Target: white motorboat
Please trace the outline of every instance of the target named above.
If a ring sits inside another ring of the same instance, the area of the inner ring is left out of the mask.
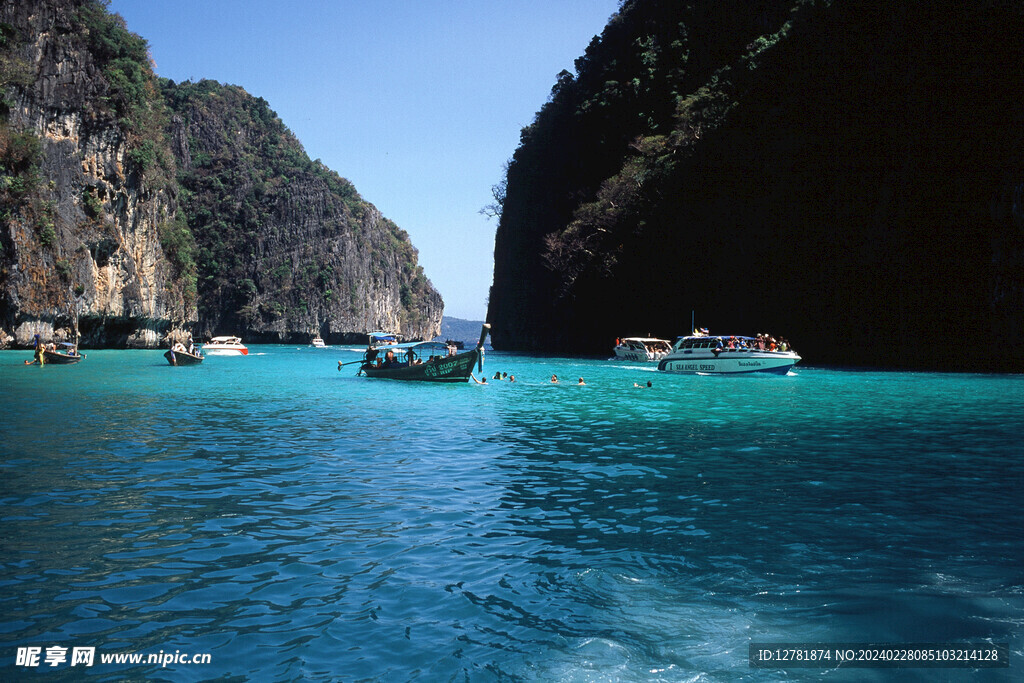
[[[652,338],[628,337],[618,339],[614,351],[616,359],[640,362],[657,362],[671,351],[671,344],[668,340]]]
[[[326,345],[323,339],[318,335],[311,340],[311,346],[318,348],[326,348]]]
[[[243,356],[248,354],[248,349],[242,343],[240,337],[228,336],[214,337],[207,343],[202,346],[203,353],[208,356]]]
[[[767,335],[759,335],[755,337],[701,335],[680,337],[673,346],[671,352],[659,361],[658,370],[666,372],[688,374],[733,374],[764,373],[784,375],[802,358],[783,341],[778,341]]]

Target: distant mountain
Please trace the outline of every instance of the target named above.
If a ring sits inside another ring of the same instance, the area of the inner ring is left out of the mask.
[[[726,334],[765,332],[784,335],[810,363],[1024,371],[1024,40],[1024,9],[1011,0],[904,2],[824,0],[627,0],[575,63],[575,72],[562,71],[532,123],[524,128],[504,180],[495,187],[495,209],[500,213],[488,317],[497,350],[603,352],[617,336],[638,329],[671,339],[695,324]]]

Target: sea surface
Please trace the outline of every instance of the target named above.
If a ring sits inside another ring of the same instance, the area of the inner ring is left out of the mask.
[[[512,373],[517,379],[453,385],[410,384],[355,376],[356,349],[253,346],[249,357],[210,357],[200,367],[170,368],[159,351],[91,351],[79,366],[24,366],[29,351],[0,353],[0,680],[765,681],[1024,680],[1024,376],[859,371],[799,366],[786,377],[669,376],[636,363],[488,353],[483,374]],[[1009,669],[753,667],[749,657],[751,643],[826,645],[836,643],[1009,645]],[[103,663],[101,657],[137,653],[202,661]]]

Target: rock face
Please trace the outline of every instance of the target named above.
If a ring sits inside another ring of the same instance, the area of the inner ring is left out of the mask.
[[[71,338],[76,308],[83,345],[153,345],[174,326],[195,318],[194,302],[184,297],[173,269],[164,256],[159,235],[161,223],[177,209],[176,189],[159,174],[146,172],[129,154],[137,141],[118,119],[117,110],[109,104],[112,93],[99,60],[92,52],[78,2],[3,3],[0,20],[5,26],[2,58],[5,66],[3,141],[8,151],[19,145],[31,147],[19,170],[8,153],[4,170],[3,256],[0,271],[0,324],[5,338],[26,346],[37,332],[44,338]]]
[[[29,345],[34,334],[63,341],[80,333],[83,346],[158,347],[177,334],[239,334],[251,341],[304,341],[317,332],[334,341],[365,339],[364,332],[380,328],[412,338],[431,338],[439,331],[443,302],[423,273],[407,235],[359,197],[352,185],[310,159],[268,106],[240,89],[208,82],[177,85],[159,81],[150,68],[145,41],[126,30],[122,20],[94,0],[35,0],[0,5],[0,338],[0,346]]]
[[[489,313],[495,349],[608,353],[616,336],[652,333],[668,337],[688,332],[693,310],[698,324],[719,333],[782,333],[810,363],[1024,371],[1024,127],[1023,14],[1018,4],[798,2],[675,2],[628,0],[576,64],[576,74],[563,73],[532,125],[524,129],[505,181]]]
[[[364,331],[391,330],[412,338],[432,338],[438,331],[444,303],[424,275],[407,234],[360,197],[351,183],[306,156],[299,143],[261,98],[254,98],[239,88],[203,81],[183,84],[164,83],[164,92],[174,111],[172,134],[182,185],[187,191],[186,213],[196,241],[199,276],[199,332],[202,336],[241,330],[252,341],[307,343],[317,333],[330,343],[365,341]]]

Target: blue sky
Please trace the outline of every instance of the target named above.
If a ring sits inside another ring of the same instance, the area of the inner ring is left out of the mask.
[[[492,201],[491,190],[517,146],[521,128],[531,123],[563,68],[573,72],[573,63],[618,9],[619,0],[276,0],[111,0],[110,10],[124,17],[130,30],[147,39],[158,75],[177,81],[211,79],[240,86],[253,95],[263,97],[304,145],[306,153],[353,182],[360,194],[409,233],[425,271],[446,302],[446,316],[483,320],[492,275],[495,223],[477,212]]]

